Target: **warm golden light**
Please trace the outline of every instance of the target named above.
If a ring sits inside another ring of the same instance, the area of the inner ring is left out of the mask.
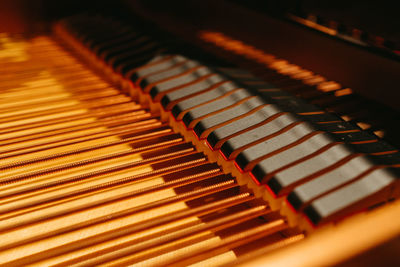
[[[288,76],[294,79],[298,79],[304,81],[305,84],[315,85],[317,89],[323,92],[329,92],[338,90],[342,91],[335,96],[349,95],[353,93],[350,88],[343,89],[346,91],[339,90],[343,87],[339,84],[332,81],[326,81],[326,79],[320,75],[314,74],[310,71],[302,68],[285,60],[279,59],[274,56],[252,46],[244,43],[241,41],[236,40],[220,32],[208,31],[201,31],[198,37],[204,41],[212,43],[218,46],[249,59],[264,65],[268,68],[277,71],[277,72]]]

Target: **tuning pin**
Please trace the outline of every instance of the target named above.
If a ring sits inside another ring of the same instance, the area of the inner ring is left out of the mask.
[[[351,34],[352,37],[358,40],[361,40],[362,31],[360,29],[354,28],[353,27]]]
[[[384,47],[384,42],[385,42],[384,38],[379,36],[375,36],[374,41],[374,45],[378,47],[382,47],[380,48]]]
[[[337,21],[332,21],[332,20],[328,22],[327,25],[328,27],[334,30],[338,30],[339,24]]]

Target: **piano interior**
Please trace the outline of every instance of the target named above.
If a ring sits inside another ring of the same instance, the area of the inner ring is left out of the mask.
[[[400,45],[397,14],[384,2],[372,4],[361,1],[326,3],[305,0],[249,2],[239,1],[65,1],[7,1],[0,2],[0,266],[233,266],[386,266],[399,264],[400,208],[400,151],[399,124]]]

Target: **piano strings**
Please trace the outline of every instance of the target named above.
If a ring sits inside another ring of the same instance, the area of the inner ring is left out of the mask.
[[[159,114],[152,112],[91,71],[77,59],[49,37],[38,37],[25,41],[7,37],[5,43],[19,42],[23,48],[2,55],[0,62],[1,74],[0,111],[0,188],[0,234],[1,242],[0,262],[5,265],[14,266],[27,264],[67,266],[74,264],[81,266],[104,264],[108,266],[131,264],[215,264],[228,263],[252,248],[274,249],[302,239],[303,235],[289,229],[286,221],[263,202],[257,201],[252,193],[238,184],[232,176],[223,173],[219,166],[209,162],[207,158],[160,119]]]

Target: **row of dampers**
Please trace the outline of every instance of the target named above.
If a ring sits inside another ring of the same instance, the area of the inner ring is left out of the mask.
[[[256,76],[272,83],[306,101],[336,114],[345,120],[358,126],[372,134],[376,134],[395,145],[399,144],[397,137],[400,130],[395,112],[391,109],[380,104],[375,101],[369,100],[354,92],[349,88],[344,87],[337,83],[332,81],[328,81],[323,77],[312,72],[290,63],[249,45],[239,46],[234,46],[239,42],[224,36],[224,42],[213,39],[204,41],[202,39],[198,44],[210,53],[215,54],[229,62],[233,63],[251,72]]]
[[[179,55],[160,54],[160,50],[146,50],[144,44],[138,45],[141,34],[130,34],[131,29],[123,27],[117,22],[109,30],[96,31],[97,27],[94,21],[99,24],[106,20],[87,19],[85,28],[80,27],[82,22],[64,21],[63,27],[88,48],[93,58],[102,58],[102,64],[115,73],[114,78],[134,87],[133,94],[138,87],[155,102],[159,102],[166,112],[170,112],[176,121],[181,121],[188,130],[192,129],[199,139],[206,140],[211,149],[218,150],[225,159],[234,161],[239,169],[244,172],[250,172],[258,185],[265,185],[277,198],[286,199],[296,210],[301,212],[316,225],[334,220],[397,196],[397,174],[395,169],[384,167],[397,165],[400,161],[399,153],[394,148],[338,118],[302,101],[275,87],[253,77],[245,71],[229,69],[211,68]],[[147,58],[146,64],[137,59]],[[109,27],[113,23],[106,23]],[[141,48],[137,54],[137,47]]]

